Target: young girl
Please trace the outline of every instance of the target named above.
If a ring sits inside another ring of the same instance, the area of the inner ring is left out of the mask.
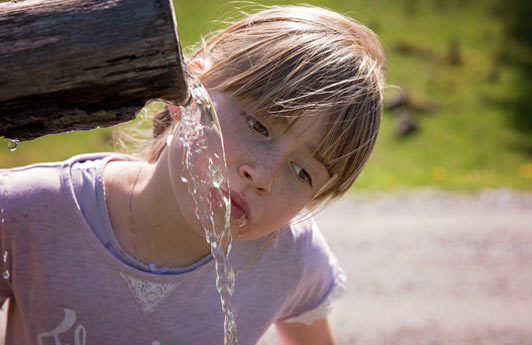
[[[229,259],[238,273],[232,302],[237,314],[239,344],[255,344],[271,324],[275,324],[281,344],[334,344],[326,317],[331,301],[340,294],[344,281],[343,274],[309,213],[345,193],[360,173],[374,146],[381,118],[383,53],[377,37],[367,28],[335,12],[310,6],[271,7],[245,18],[212,36],[192,57],[188,65],[206,87],[218,114],[224,139],[231,204],[231,231],[235,239]],[[0,299],[9,299],[6,344],[137,344],[141,345],[192,344],[223,344],[223,317],[215,282],[215,268],[204,232],[194,214],[195,207],[186,182],[181,177],[183,144],[172,138],[181,113],[173,106],[155,115],[154,139],[146,162],[127,155],[103,153],[76,156],[62,163],[47,163],[0,171],[1,217],[1,249],[4,275],[0,282]],[[270,239],[277,234],[275,245]]]

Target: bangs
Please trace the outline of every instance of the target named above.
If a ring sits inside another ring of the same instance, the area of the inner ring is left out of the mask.
[[[380,129],[382,107],[380,100],[375,99],[372,103],[363,105],[355,104],[346,107],[338,114],[329,116],[330,120],[324,124],[324,134],[316,153],[324,162],[332,178],[318,193],[314,200],[319,203],[329,199],[334,199],[344,194],[352,185],[363,169],[375,145],[379,127]]]
[[[315,198],[316,203],[340,196],[348,190],[360,173],[374,146],[381,120],[384,54],[377,38],[369,29],[340,15],[309,8],[285,15],[274,8],[235,24],[213,37],[193,56],[208,59],[211,67],[199,78],[209,90],[216,92],[230,92],[234,98],[249,104],[251,110],[288,130],[303,116],[323,117],[323,134],[315,153],[326,166],[332,178],[319,192]]]

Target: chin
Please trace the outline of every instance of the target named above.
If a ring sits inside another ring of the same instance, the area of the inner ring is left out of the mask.
[[[247,226],[243,228],[237,228],[239,227],[234,228],[232,227],[231,231],[232,237],[234,241],[244,241],[257,240],[268,236],[272,234],[275,230],[266,232],[262,231],[257,231],[257,229],[252,229]]]

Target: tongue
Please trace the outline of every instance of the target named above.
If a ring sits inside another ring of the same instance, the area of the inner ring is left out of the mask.
[[[245,212],[232,201],[231,202],[231,216],[236,219],[237,219],[241,218],[245,216]]]

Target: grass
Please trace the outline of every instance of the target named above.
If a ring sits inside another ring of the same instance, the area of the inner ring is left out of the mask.
[[[373,156],[357,182],[354,190],[391,190],[431,186],[447,190],[468,192],[488,188],[509,188],[532,191],[532,148],[531,133],[515,125],[516,116],[511,104],[520,86],[519,78],[521,72],[518,68],[502,64],[498,58],[503,27],[493,14],[492,5],[469,0],[404,0],[400,1],[366,0],[353,1],[343,0],[309,2],[349,14],[376,31],[384,42],[389,60],[389,84],[398,86],[417,99],[437,106],[437,110],[430,112],[412,112],[420,130],[409,136],[400,138],[395,135],[396,117],[387,111],[384,115],[381,133]],[[111,135],[115,128],[48,136],[29,142],[23,142],[15,152],[0,149],[0,167],[9,167],[42,161],[62,160],[77,153],[112,150]],[[223,18],[234,6],[214,0],[206,0],[199,2],[175,1],[182,45],[186,47],[199,40],[200,34],[208,32],[212,27],[212,22]],[[461,64],[452,64],[449,57],[453,50],[458,45]],[[6,140],[0,138],[0,147],[7,146]],[[277,1],[275,4],[287,4],[289,1]],[[271,0],[262,4],[274,4]]]

